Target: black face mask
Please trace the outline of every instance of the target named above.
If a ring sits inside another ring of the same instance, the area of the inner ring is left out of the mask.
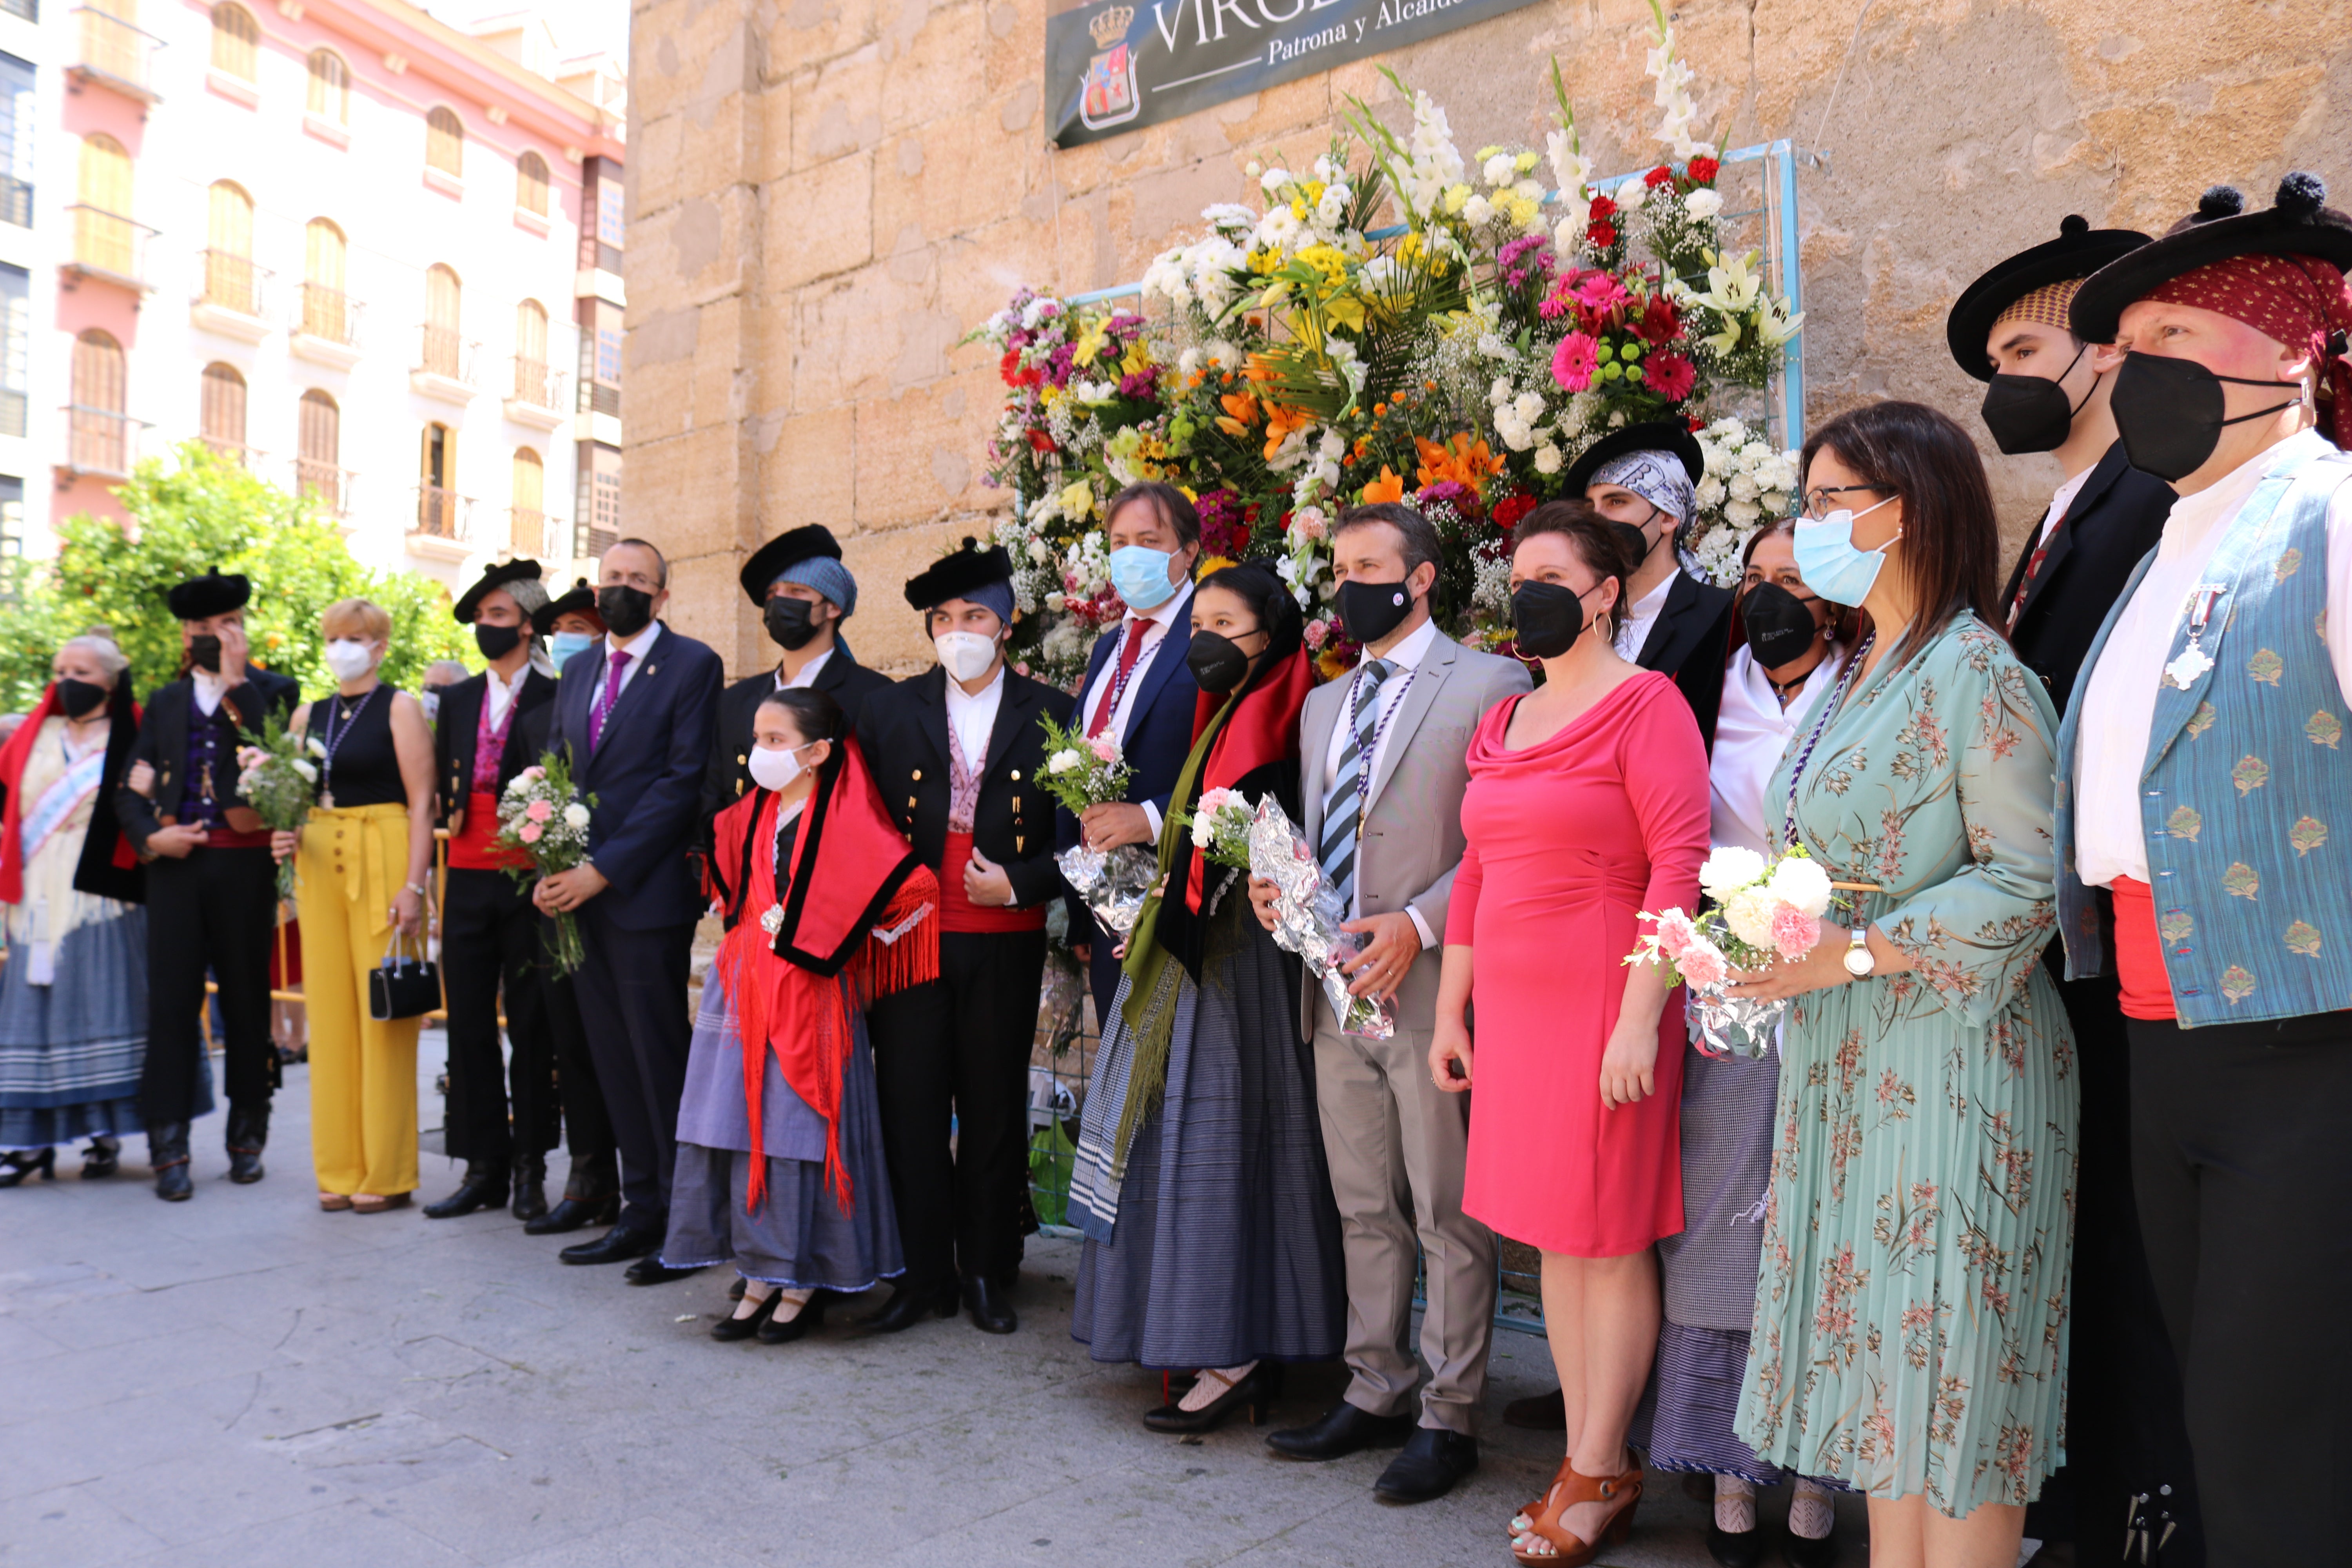
[[[474,629],[478,647],[485,658],[494,661],[505,657],[518,646],[524,635],[520,626],[487,625],[477,622]]]
[[[786,650],[797,650],[804,647],[817,636],[822,625],[811,619],[814,605],[810,602],[785,595],[766,600],[763,610],[763,621],[768,637]]]
[[[1746,593],[1739,605],[1747,644],[1758,664],[1769,670],[1794,662],[1811,647],[1819,631],[1811,605],[1816,601],[1800,598],[1778,584],[1762,581]]]
[[[2087,391],[2082,402],[2070,403],[2061,383],[2089,348],[2085,343],[2058,380],[1998,373],[1991,377],[1979,413],[2002,454],[2020,455],[2053,450],[2068,438],[2073,419],[2092,394]]]
[[[194,668],[212,673],[218,673],[221,666],[222,649],[221,639],[215,634],[198,634],[192,637],[189,646],[190,658]]]
[[[1336,601],[1343,628],[1352,641],[1367,646],[1388,636],[1410,616],[1413,601],[1406,582],[1370,583],[1351,579],[1339,585]]]
[[[1610,524],[1611,531],[1623,542],[1627,552],[1627,558],[1638,565],[1646,559],[1654,542],[1643,525],[1612,521]]]
[[[609,584],[599,589],[597,599],[599,616],[614,637],[625,641],[641,632],[652,620],[653,596],[640,589],[625,584]]]
[[[1244,682],[1252,668],[1253,657],[1241,649],[1235,642],[1220,634],[1205,630],[1193,632],[1186,655],[1187,664],[1200,689],[1220,697],[1230,693]]]
[[[58,709],[69,720],[80,720],[97,710],[106,702],[110,694],[107,688],[71,678],[60,678],[54,683]]]
[[[1577,642],[1587,626],[1582,598],[1576,592],[1559,584],[1531,581],[1524,583],[1512,594],[1511,613],[1518,651],[1527,658],[1549,658],[1565,655]]]
[[[2110,406],[2131,466],[2171,482],[2195,471],[2212,457],[2225,426],[2271,416],[2300,403],[2299,390],[2288,383],[2221,376],[2193,360],[2130,353],[2117,372]],[[2224,383],[2266,387],[2296,394],[2284,402],[2236,416],[2227,416]]]

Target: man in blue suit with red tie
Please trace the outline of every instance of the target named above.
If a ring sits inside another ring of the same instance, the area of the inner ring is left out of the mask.
[[[597,605],[607,636],[571,661],[555,700],[549,745],[568,750],[580,790],[596,796],[586,863],[540,881],[533,897],[542,910],[576,913],[587,959],[574,978],[584,1030],[620,1152],[624,1209],[604,1237],[563,1249],[562,1261],[584,1265],[635,1259],[626,1277],[632,1284],[657,1283],[689,1271],[666,1268],[656,1255],[666,1230],[677,1125],[691,1038],[688,985],[691,942],[705,901],[689,855],[700,827],[700,797],[723,677],[722,661],[709,647],[672,631],[657,618],[669,598],[667,562],[650,542],[625,539],[604,552]]]
[[[1108,732],[1118,738],[1131,773],[1127,800],[1091,806],[1082,819],[1061,812],[1056,841],[1066,848],[1084,840],[1097,849],[1135,843],[1150,849],[1163,829],[1176,780],[1192,748],[1198,687],[1186,660],[1191,642],[1192,572],[1201,553],[1201,523],[1192,501],[1174,485],[1142,482],[1115,495],[1106,514],[1112,584],[1129,610],[1118,627],[1102,635],[1094,647],[1076,715],[1089,737]],[[1110,954],[1119,937],[1103,931],[1075,895],[1068,903],[1073,948],[1088,966],[1098,1018],[1108,1018],[1119,976],[1120,963]]]

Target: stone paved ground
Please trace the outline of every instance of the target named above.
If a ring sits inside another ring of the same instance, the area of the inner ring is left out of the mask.
[[[886,1339],[841,1327],[786,1347],[716,1344],[705,1333],[725,1284],[717,1271],[656,1289],[626,1288],[617,1268],[569,1268],[502,1215],[430,1223],[413,1209],[374,1217],[320,1213],[308,1177],[307,1070],[294,1068],[280,1100],[267,1181],[247,1189],[226,1183],[218,1116],[197,1128],[194,1201],[168,1206],[151,1196],[141,1143],[113,1181],[39,1183],[0,1194],[0,1563],[294,1568],[463,1564],[919,1564],[1315,1565],[1505,1563],[1504,1521],[1551,1470],[1547,1442],[1500,1426],[1498,1406],[1549,1377],[1539,1341],[1500,1334],[1487,1405],[1486,1466],[1450,1499],[1416,1509],[1382,1508],[1368,1493],[1384,1456],[1307,1467],[1274,1460],[1245,1423],[1192,1444],[1144,1432],[1136,1416],[1158,1397],[1156,1376],[1095,1366],[1067,1334],[1075,1244],[1033,1241],[1014,1337],[983,1337],[959,1319]],[[1669,1478],[1646,1499],[1635,1541],[1603,1559],[1625,1568],[1706,1563],[1701,1511]],[[1307,1420],[1339,1392],[1334,1369],[1296,1377],[1280,1418]],[[427,1036],[422,1103],[435,1121],[438,1037]],[[1842,1522],[1848,1563],[1863,1562],[1859,1509]],[[426,1156],[426,1195],[452,1184],[446,1161]]]

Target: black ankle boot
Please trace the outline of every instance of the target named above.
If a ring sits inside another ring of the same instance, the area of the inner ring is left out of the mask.
[[[469,1161],[460,1185],[449,1197],[423,1207],[425,1217],[436,1219],[461,1216],[479,1210],[502,1208],[508,1201],[508,1173],[503,1165],[483,1161]]]
[[[550,1212],[544,1190],[546,1171],[544,1155],[519,1155],[513,1162],[511,1184],[512,1199],[510,1212],[515,1219],[527,1223],[541,1218]]]
[[[148,1131],[151,1166],[154,1173],[158,1197],[166,1201],[185,1201],[193,1195],[193,1186],[190,1175],[189,1123],[180,1121],[151,1124]]]
[[[229,1178],[235,1183],[245,1185],[258,1182],[266,1174],[261,1157],[267,1143],[270,1109],[266,1102],[257,1106],[232,1104],[228,1114],[226,1140],[230,1161]]]
[[[121,1140],[111,1135],[96,1135],[85,1152],[80,1175],[84,1179],[101,1179],[114,1175],[120,1167]]]
[[[536,1235],[567,1233],[593,1224],[614,1224],[619,1215],[619,1184],[615,1154],[608,1153],[573,1162],[562,1197],[548,1213],[525,1224],[526,1234]]]

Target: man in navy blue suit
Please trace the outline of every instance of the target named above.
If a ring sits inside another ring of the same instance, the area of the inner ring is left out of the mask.
[[[690,1043],[688,983],[692,937],[705,901],[688,854],[699,830],[699,805],[723,676],[722,660],[709,647],[670,630],[657,617],[669,598],[667,562],[652,544],[633,538],[614,544],[602,558],[597,605],[607,636],[572,659],[556,696],[549,744],[569,750],[576,783],[597,798],[585,864],[540,881],[533,897],[542,910],[576,913],[587,958],[574,978],[585,1034],[620,1152],[624,1210],[605,1237],[563,1249],[565,1263],[590,1264],[635,1259],[626,1276],[632,1284],[657,1283],[689,1271],[665,1268],[656,1256],[666,1230],[677,1120]]]
[[[1060,813],[1056,842],[1067,848],[1083,839],[1094,848],[1157,844],[1178,775],[1191,750],[1198,688],[1188,666],[1192,569],[1201,552],[1201,527],[1195,508],[1180,489],[1161,482],[1129,486],[1113,498],[1107,514],[1112,584],[1129,609],[1119,626],[1097,639],[1076,716],[1088,736],[1109,733],[1118,737],[1131,772],[1127,800],[1090,807],[1082,819]],[[1088,965],[1098,1019],[1108,1017],[1120,971],[1111,951],[1119,939],[1103,931],[1074,894],[1068,904],[1074,951]]]

